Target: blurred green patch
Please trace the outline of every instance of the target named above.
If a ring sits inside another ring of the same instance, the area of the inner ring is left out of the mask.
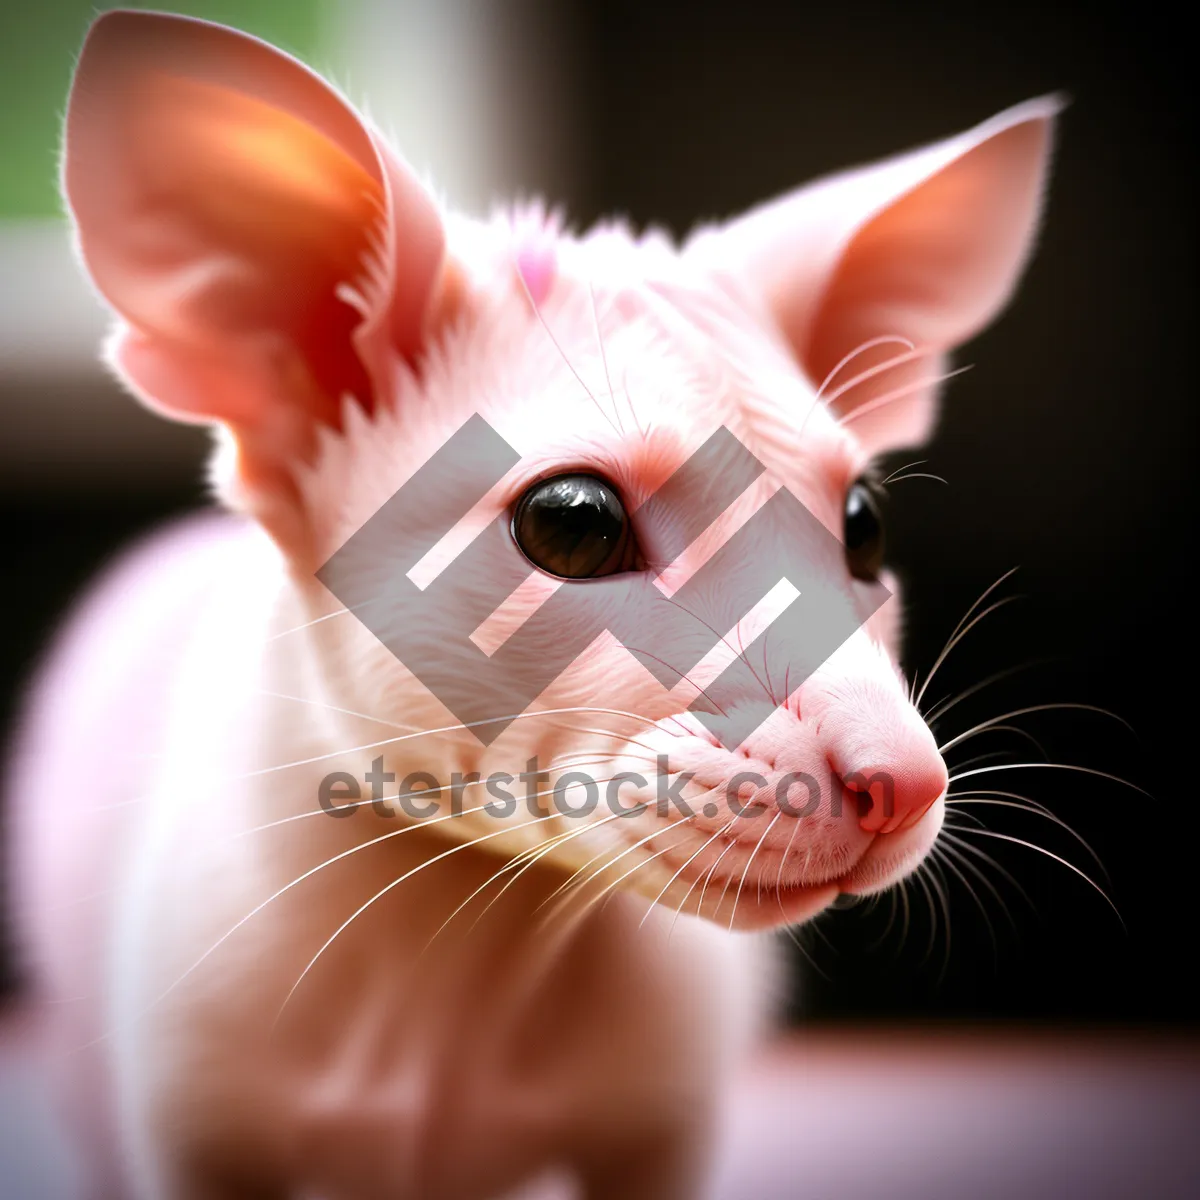
[[[89,24],[97,13],[109,7],[167,9],[232,25],[259,36],[309,62],[320,52],[321,0],[179,0],[175,3],[99,5],[83,0],[0,0],[0,219],[49,217],[61,213],[57,182],[60,129],[73,64]]]

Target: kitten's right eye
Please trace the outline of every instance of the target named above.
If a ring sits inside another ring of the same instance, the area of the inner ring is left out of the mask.
[[[518,503],[511,528],[519,548],[533,564],[549,574],[566,579],[593,578],[631,569],[633,544],[629,520],[615,488],[600,478],[584,474],[568,474],[541,481],[529,489]]]
[[[876,582],[883,560],[883,525],[875,498],[867,484],[857,480],[851,487],[846,496],[844,511],[844,542],[847,565],[853,577],[866,582]]]

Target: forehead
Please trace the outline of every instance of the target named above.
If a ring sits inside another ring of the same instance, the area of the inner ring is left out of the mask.
[[[830,530],[840,531],[844,490],[867,463],[855,437],[839,427],[764,314],[752,302],[693,269],[664,239],[642,244],[615,233],[556,242],[552,277],[536,305],[517,274],[511,236],[482,238],[476,225],[473,252],[478,297],[467,318],[446,332],[417,375],[398,363],[391,397],[368,418],[351,405],[342,432],[328,431],[300,486],[320,544],[332,551],[445,446],[472,416],[480,416],[508,444],[518,461],[502,484],[491,491],[484,507],[509,505],[535,479],[573,469],[598,474],[616,485],[630,511],[637,508],[723,428],[762,463],[767,481],[786,488]]]
[[[612,238],[586,245],[574,244],[557,255],[553,283],[539,302],[514,274],[513,301],[489,314],[496,332],[480,341],[497,352],[489,361],[497,370],[490,386],[475,397],[478,410],[522,456],[522,474],[528,479],[563,469],[591,469],[610,478],[636,506],[724,428],[758,459],[768,475],[809,503],[840,492],[866,465],[857,443],[831,416],[769,322],[749,302],[702,275],[689,271],[676,255],[655,244],[645,248]],[[720,459],[710,459],[713,471],[721,470]]]

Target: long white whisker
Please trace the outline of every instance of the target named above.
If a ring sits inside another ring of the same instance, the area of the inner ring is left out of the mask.
[[[624,433],[623,424],[620,419],[615,392],[610,374],[606,351],[601,328],[593,283],[589,278],[588,287],[597,344],[601,359],[609,397],[612,404],[614,413],[621,425],[621,432]],[[630,403],[629,408],[630,414],[639,435],[644,436],[636,415]],[[627,404],[630,398],[626,390]]]
[[[995,673],[955,694],[943,698],[934,705],[924,717],[927,723],[931,725],[940,720],[953,708],[981,690],[999,681],[1022,671],[1031,669],[1036,666],[1044,665],[1053,659],[1042,658],[1029,661],[1009,667]]]
[[[932,894],[925,878],[924,864],[909,877],[920,887],[929,907],[930,915],[930,930],[924,954],[921,959],[922,964],[927,963],[932,954],[935,945],[938,926],[938,916]]]
[[[579,890],[585,887],[594,879],[603,874],[613,865],[655,838],[672,830],[693,819],[693,815],[689,814],[660,829],[654,831],[633,843],[608,860],[597,870],[576,882],[577,877],[593,863],[609,852],[607,847],[582,866],[563,884],[540,904],[537,911],[568,889]]]
[[[765,842],[767,837],[783,814],[782,808],[771,820],[760,837],[749,857],[742,873],[735,896],[728,929],[732,932],[736,917],[736,911],[745,887],[745,883],[751,866],[757,854]]]
[[[751,665],[743,647],[741,647],[739,634],[739,649],[733,646],[726,635],[722,634],[696,613],[681,603],[674,597],[668,597],[667,601],[673,604],[686,614],[699,622],[742,661],[762,688],[770,701],[774,703],[775,699],[769,688]]]
[[[1003,574],[986,589],[971,605],[951,633],[946,645],[938,656],[914,702],[919,711],[922,699],[934,675],[952,649],[960,635],[966,632],[964,627],[992,592],[1014,574],[1017,568],[1013,567]]]
[[[635,737],[622,735],[613,731],[596,728],[554,723],[550,723],[552,728],[573,732],[593,734],[603,738],[620,738],[625,745],[636,745],[654,755],[658,753],[657,748],[639,740]]]
[[[890,476],[887,482],[892,484],[914,479],[928,479],[934,481],[940,482],[947,486],[950,486],[949,481],[943,477],[934,473],[918,472],[912,472],[907,474]]]
[[[910,351],[915,350],[915,344],[907,338],[897,335],[879,335],[865,341],[845,355],[832,369],[826,376],[816,393],[817,398],[823,397],[825,390],[837,375],[850,361],[873,348],[887,344],[902,344]]]
[[[985,906],[968,878],[953,860],[954,848],[948,845],[934,846],[941,859],[943,865],[952,872],[968,892],[982,916],[986,925],[993,948],[994,955],[998,955],[998,942],[995,930]]]
[[[1126,786],[1150,799],[1155,799],[1150,793],[1127,780],[1110,773],[1077,765],[1045,762],[1033,763],[1005,763],[976,768],[949,776],[950,786],[966,778],[986,773],[1008,770],[1035,768],[1068,770],[1101,778]]]
[[[277,1024],[295,993],[320,959],[344,931],[359,917],[381,899],[401,884],[420,872],[454,854],[476,847],[481,843],[531,825],[558,818],[558,812],[495,830],[467,842],[456,845],[424,861],[407,871],[378,891],[339,926],[313,957],[290,989],[273,1023],[273,1029]]]
[[[1017,717],[1043,711],[1060,710],[1074,710],[1094,712],[1112,718],[1132,731],[1132,728],[1127,721],[1108,710],[1094,705],[1078,703],[1058,702],[1028,706],[1002,714],[979,724],[949,740],[938,748],[938,752],[943,754],[973,735],[987,730],[998,723]]]
[[[395,728],[410,731],[414,730],[412,726],[342,707],[323,701],[308,697],[299,696],[265,689],[259,689],[259,694],[269,697],[291,701],[346,715]]]
[[[1037,912],[1037,908],[1027,891],[1017,879],[993,857],[981,848],[968,842],[965,837],[958,836],[945,827],[939,837],[958,847],[960,851],[971,854],[985,862],[1011,885],[1026,902],[1033,911]],[[978,830],[956,825],[957,833],[962,834]]]
[[[1116,906],[1103,888],[1087,874],[1068,860],[1034,843],[1009,835],[986,829],[973,829],[968,832],[975,835],[995,838],[1016,844],[1042,854],[1059,863],[1080,877],[1102,896],[1116,916],[1123,929],[1127,929],[1124,920]]]
[[[702,913],[708,886],[723,858],[733,849],[741,844],[735,834],[729,841],[728,845],[721,851],[704,876],[697,911],[698,916]],[[714,915],[719,911],[729,884],[729,877],[727,877],[725,886],[717,903]],[[684,899],[684,905],[690,896],[691,888],[688,894]],[[696,881],[693,881],[693,889]]]
[[[1017,735],[1033,745],[1039,754],[1046,756],[1047,752],[1043,744],[1034,736],[1026,730],[1018,726],[1006,724],[988,724],[986,727],[974,730],[970,735],[971,739],[995,733],[1007,733]],[[998,751],[954,765],[954,770],[964,769],[967,765],[983,761],[990,757],[994,757],[1002,753]]]
[[[536,864],[543,857],[567,841],[626,815],[625,813],[613,813],[599,821],[585,824],[579,828],[552,835],[534,847],[519,854],[494,873],[473,891],[455,908],[429,940],[422,953],[428,950],[435,940],[458,915],[464,909],[489,886],[507,872],[516,870],[512,876],[472,923],[471,930],[475,928],[491,908],[523,873]],[[642,805],[643,810],[649,805]]]
[[[697,916],[703,910],[704,892],[713,872],[724,856],[737,843],[735,838],[723,849],[703,877],[705,881],[697,910]],[[668,943],[672,934],[680,914],[686,905],[700,878],[693,880],[687,891],[676,908],[668,934]],[[705,850],[731,830],[736,822],[736,816],[731,821],[711,835],[702,845],[701,850]]]
[[[938,871],[939,864],[935,861],[930,862],[929,880],[941,904],[944,913],[946,933],[945,945],[942,964],[938,977],[939,982],[943,979],[949,966],[951,947],[951,915],[949,901],[944,882]]]
[[[474,929],[491,908],[523,873],[560,845],[576,837],[599,828],[612,821],[643,812],[648,808],[648,803],[631,810],[614,813],[598,821],[588,823],[578,829],[564,833],[533,857],[505,884],[474,921],[471,928]]]
[[[1020,598],[1019,596],[1008,596],[997,601],[981,611],[960,629],[953,634],[931,669],[915,699],[915,706],[919,709],[924,694],[939,668],[943,665],[949,655],[974,627],[987,617],[1006,605]]]
[[[915,347],[909,351],[893,357],[864,370],[837,388],[826,397],[826,405],[832,409],[838,400],[863,383],[897,367],[925,359],[940,353],[937,347]]]
[[[963,850],[961,844],[948,844],[941,844],[941,850],[955,859],[963,869],[971,872],[989,892],[999,905],[1015,934],[1017,930],[1016,923],[1002,895],[985,873]],[[993,861],[985,857],[985,861]]]
[[[656,896],[639,923],[639,929],[643,926],[651,913],[669,889],[691,864],[698,857],[723,833],[731,829],[737,818],[734,817],[720,830],[708,839],[701,843],[700,847],[691,854],[674,873]]]
[[[514,263],[515,271],[530,304],[544,330],[565,364],[596,408],[605,419],[618,437],[622,437],[624,433],[604,409],[578,372],[553,333],[540,308],[537,304],[518,264]]]
[[[146,1012],[151,1010],[199,968],[214,953],[256,915],[303,882],[330,866],[370,847],[416,830],[422,830],[449,820],[460,819],[467,815],[484,811],[485,805],[430,818],[426,818],[355,845],[327,859],[299,875],[256,906],[223,935],[180,976],[151,1002]],[[532,800],[554,794],[552,788],[533,794]],[[550,816],[558,816],[562,814],[554,813]]]
[[[1107,871],[1098,853],[1072,826],[1047,807],[1023,795],[998,790],[966,793],[949,793],[946,802],[956,808],[968,805],[980,805],[998,807],[1010,807],[1042,817],[1061,827],[1085,849],[1102,873],[1107,876]]]
[[[890,404],[922,390],[934,388],[972,369],[970,364],[928,380],[918,380],[880,396],[849,411],[838,420],[838,426],[844,427]]]
[[[671,852],[679,843],[677,842],[647,856],[603,888],[599,894],[587,901],[577,915],[577,919],[581,919],[599,903],[611,895],[618,886],[634,874],[648,866],[654,861]]]
[[[846,365],[861,354],[879,346],[889,344],[901,344],[911,351],[916,347],[911,340],[898,335],[879,335],[865,341],[842,357],[826,376],[818,388],[800,426],[799,434],[802,436],[812,413],[822,406],[822,401],[826,389]]]
[[[377,602],[377,597],[355,606],[346,606],[297,626],[292,627],[276,633],[265,640],[269,643],[290,635],[304,630],[334,618],[354,612],[373,603]]]
[[[257,825],[230,835],[233,838],[240,838],[302,820],[329,815],[324,808],[315,808]],[[339,812],[350,812],[359,808],[380,803],[372,797],[338,805]],[[589,760],[571,762],[572,767],[602,766],[621,756],[609,755]],[[431,818],[421,817],[413,818],[425,824],[430,824],[469,812],[486,810],[486,804],[476,809],[467,809],[460,812],[452,812],[446,817]],[[486,787],[489,779],[462,782],[459,793],[464,794],[471,788]],[[430,789],[421,792],[406,794],[406,799],[429,794],[437,794],[441,789]],[[554,793],[554,788],[526,797],[526,801]],[[597,784],[612,782],[615,777],[592,780]],[[551,764],[557,769],[559,764]]]
[[[514,721],[548,716],[587,712],[627,717],[647,725],[654,723],[647,718],[626,711],[592,706],[572,706],[557,709],[535,710],[466,722],[458,722],[447,726],[417,731],[361,745],[255,770],[233,777],[232,782],[260,776],[356,753],[388,746],[422,737],[481,727],[505,721]]]

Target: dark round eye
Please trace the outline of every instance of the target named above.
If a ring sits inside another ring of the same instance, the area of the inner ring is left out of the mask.
[[[542,481],[530,488],[518,503],[513,520],[513,533],[519,547],[532,563],[550,574],[569,579],[591,578],[629,569],[632,540],[627,516],[615,489],[599,478],[583,474],[568,474]]]
[[[844,542],[847,564],[852,576],[863,581],[876,581],[882,565],[884,540],[883,527],[876,500],[869,487],[861,482],[855,482],[847,493],[844,511]]]

